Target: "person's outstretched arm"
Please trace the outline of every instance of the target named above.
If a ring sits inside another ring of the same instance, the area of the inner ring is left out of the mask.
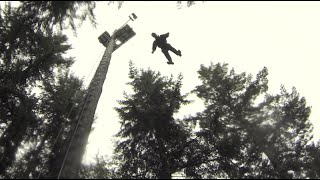
[[[165,38],[169,37],[169,32],[165,34],[164,35]]]

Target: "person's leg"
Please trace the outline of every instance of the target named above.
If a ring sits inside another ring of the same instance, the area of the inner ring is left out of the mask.
[[[168,63],[169,64],[173,64],[172,59],[168,51],[168,50],[163,49],[162,51],[165,56],[168,60],[167,64]]]
[[[177,50],[169,44],[167,44],[167,49],[171,51],[176,54],[176,55],[181,56],[181,51],[179,50]]]

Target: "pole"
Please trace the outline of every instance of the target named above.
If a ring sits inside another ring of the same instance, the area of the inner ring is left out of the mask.
[[[61,167],[58,178],[79,178],[78,176],[81,165],[82,158],[85,151],[91,129],[96,108],[101,94],[104,81],[105,81],[109,66],[113,49],[115,45],[114,32],[106,49],[94,76],[90,84],[84,101],[82,105],[82,109],[78,115],[78,121],[73,134]]]

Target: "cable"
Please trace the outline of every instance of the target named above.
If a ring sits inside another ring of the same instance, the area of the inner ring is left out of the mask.
[[[68,145],[68,147],[64,158],[61,166],[59,172],[57,179],[60,179],[61,174],[64,166],[65,164],[66,159],[69,153],[70,148],[73,141],[73,139],[77,131],[77,129],[79,125],[81,117],[82,117],[84,106],[86,104],[87,98],[88,97],[86,94],[86,97],[80,113],[80,116],[78,117],[78,121],[75,129],[71,139]]]
[[[88,75],[86,77],[85,75],[84,85],[85,83],[89,78],[87,77],[91,76],[93,70],[96,65],[99,61],[99,59],[97,59],[91,69]],[[59,136],[60,136],[63,129],[63,127],[61,127],[57,136],[56,135],[55,141],[52,147],[51,146],[51,151],[52,151],[56,144],[58,140]],[[71,113],[75,106],[75,105],[74,103],[68,113],[67,117],[66,118],[68,119]],[[79,88],[76,92],[74,96],[75,97],[77,96],[81,88]],[[40,171],[38,176],[37,178],[38,180],[41,174],[41,171]],[[100,54],[99,58],[100,57],[101,60],[101,55],[102,55],[104,54]],[[60,171],[59,174],[58,179],[60,175]],[[78,127],[78,123],[79,123],[78,121],[77,125]],[[86,101],[87,98],[84,100]],[[86,97],[88,96],[84,96]],[[76,130],[75,131],[76,133]],[[64,165],[64,162],[63,163]]]
[[[80,121],[81,118],[83,113],[84,108],[88,98],[88,94],[86,92],[85,100],[82,106],[82,108],[80,114],[78,118],[77,124],[71,139],[68,145],[68,147],[64,158],[61,166],[59,172],[57,179],[61,178],[60,177],[65,164],[66,159],[69,153],[70,148],[73,141],[75,135],[77,131]],[[90,73],[92,72],[93,68],[92,68]],[[101,56],[100,60],[102,58]],[[103,53],[104,55],[104,52]]]

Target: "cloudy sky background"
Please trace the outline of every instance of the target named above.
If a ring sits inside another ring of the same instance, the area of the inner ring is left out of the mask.
[[[114,107],[118,106],[117,101],[123,99],[123,92],[128,90],[129,60],[133,61],[136,67],[145,69],[150,68],[166,76],[173,74],[176,79],[179,72],[184,76],[182,89],[182,93],[187,93],[200,83],[197,72],[201,64],[208,65],[212,62],[228,63],[230,68],[234,68],[237,73],[246,72],[255,75],[265,66],[269,69],[269,93],[279,93],[281,83],[291,92],[291,88],[295,86],[300,94],[306,98],[308,106],[312,106],[311,120],[314,124],[315,130],[315,139],[320,139],[319,124],[320,110],[319,81],[320,73],[319,69],[320,51],[320,2],[275,1],[263,2],[240,1],[198,2],[193,6],[187,8],[184,1],[182,8],[177,7],[177,2],[150,2],[134,1],[125,3],[119,10],[116,4],[107,5],[107,2],[97,2],[95,12],[98,25],[94,29],[88,20],[78,29],[76,37],[69,31],[69,40],[73,48],[67,55],[74,56],[76,61],[71,70],[78,76],[83,78],[88,86],[104,52],[104,46],[98,42],[98,36],[107,31],[111,34],[114,30],[121,26],[128,20],[131,13],[135,13],[138,17],[136,21],[128,23],[133,28],[137,35],[113,53],[107,76],[96,112],[97,118],[93,126],[94,130],[90,135],[86,153],[84,157],[84,162],[91,162],[97,153],[101,155],[111,155],[113,149],[112,136],[119,131],[119,119]],[[159,48],[151,55],[153,38],[149,35],[153,32],[160,34],[171,32],[168,41],[173,47],[182,50],[182,57],[172,55],[174,65],[166,65],[166,59]],[[194,114],[203,109],[202,102],[196,99],[196,95],[190,95],[189,100],[197,100],[192,104],[182,108],[176,117],[181,117]]]

